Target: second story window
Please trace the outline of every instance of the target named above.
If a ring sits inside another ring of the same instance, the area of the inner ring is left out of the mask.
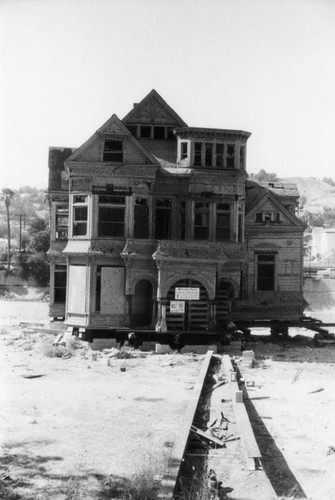
[[[85,236],[87,233],[88,208],[87,204],[88,200],[87,195],[74,195],[73,198],[73,231],[72,229],[73,236]]]
[[[186,142],[181,142],[181,160],[186,159],[188,156],[188,143]]]
[[[185,240],[186,236],[186,203],[185,201],[181,201],[179,207],[180,227],[180,238],[181,240]]]
[[[172,200],[168,198],[157,198],[155,204],[155,239],[171,239],[171,220],[172,204]]]
[[[216,166],[224,167],[224,144],[222,143],[217,143],[216,146]]]
[[[100,195],[98,199],[98,237],[124,237],[125,233],[125,196]]]
[[[57,206],[56,209],[56,235],[55,233],[56,239],[67,239],[68,235],[68,207],[66,206]]]
[[[205,143],[205,165],[208,166],[212,166],[213,162],[213,143]]]
[[[134,238],[140,238],[145,239],[149,237],[149,204],[148,199],[144,198],[136,197],[134,207]]]
[[[203,165],[202,164],[202,143],[200,142],[195,142],[194,145],[194,165],[199,166]]]
[[[229,168],[233,169],[235,166],[235,145],[233,144],[228,144],[227,147],[227,168]]]
[[[105,139],[104,145],[103,156],[103,161],[110,162],[119,162],[117,163],[123,162],[123,142],[122,140],[110,139]]]
[[[230,241],[231,235],[231,215],[230,204],[224,203],[217,203],[216,208],[216,241]]]
[[[195,202],[194,219],[194,240],[207,240],[209,233],[209,202]]]

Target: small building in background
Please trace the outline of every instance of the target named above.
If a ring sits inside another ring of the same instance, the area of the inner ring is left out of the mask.
[[[223,331],[231,320],[279,319],[297,319],[302,315],[304,304],[302,289],[303,243],[304,224],[296,215],[299,195],[295,187],[276,183],[265,186],[249,181],[246,170],[247,142],[251,133],[241,130],[189,127],[156,91],[152,91],[121,120],[115,114],[78,148],[49,148],[49,195],[51,210],[51,238],[49,254],[51,269],[50,313],[52,317],[64,317],[68,325],[89,332],[127,328],[182,332]]]

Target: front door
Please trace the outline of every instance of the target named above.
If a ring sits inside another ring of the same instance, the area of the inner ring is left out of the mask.
[[[171,287],[167,296],[168,301],[166,317],[167,327],[167,331],[201,331],[208,330],[209,324],[209,309],[207,292],[203,285],[194,280],[180,280]],[[176,288],[186,288],[199,289],[199,300],[183,300],[184,304],[184,313],[175,312],[171,303],[176,301]]]

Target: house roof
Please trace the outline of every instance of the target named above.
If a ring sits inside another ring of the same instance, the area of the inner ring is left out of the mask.
[[[147,96],[138,103],[135,104],[133,109],[121,120],[125,123],[135,123],[136,114],[143,108],[152,100],[156,100],[156,101],[171,117],[175,123],[176,126],[183,127],[187,125],[182,119],[167,103],[158,93],[155,89],[152,89]]]

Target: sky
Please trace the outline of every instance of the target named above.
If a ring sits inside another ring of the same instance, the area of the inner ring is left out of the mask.
[[[281,177],[304,176],[335,178],[335,160],[333,156],[335,129],[335,0],[0,0],[0,188],[30,185],[46,189],[48,176],[48,150],[50,146],[79,147],[114,113],[122,119],[130,109],[154,88],[189,126],[246,130],[252,133],[248,143],[247,169],[250,174],[264,169]]]

